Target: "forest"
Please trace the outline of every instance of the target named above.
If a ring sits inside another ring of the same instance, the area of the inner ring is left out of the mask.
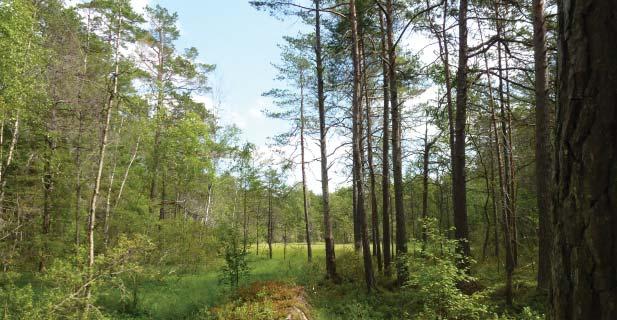
[[[262,46],[280,46],[281,57],[274,64],[277,86],[261,94],[271,103],[261,107],[265,116],[284,124],[285,130],[272,136],[267,147],[251,143],[237,125],[222,122],[214,106],[200,98],[213,93],[212,77],[217,65],[201,59],[197,48],[180,46],[182,16],[150,0],[144,10],[137,10],[132,0],[0,0],[0,319],[488,319],[567,319],[617,319],[617,2],[613,0],[282,0],[244,1],[267,19],[297,19],[303,30]],[[343,176],[344,184],[332,184],[333,176]]]

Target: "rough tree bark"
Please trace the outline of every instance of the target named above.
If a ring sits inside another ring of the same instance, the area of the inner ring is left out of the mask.
[[[550,179],[551,167],[549,136],[550,113],[548,108],[547,83],[547,59],[546,36],[546,27],[544,13],[544,0],[533,0],[532,7],[534,38],[535,82],[535,100],[536,106],[535,110],[536,118],[535,128],[536,148],[536,187],[539,223],[538,237],[539,241],[538,254],[538,271],[537,278],[538,288],[545,290],[549,288],[550,274],[550,243],[552,238],[549,211],[550,213]]]
[[[467,81],[467,54],[468,50],[467,43],[467,20],[468,0],[460,0],[458,21],[459,23],[459,47],[458,68],[456,78],[456,108],[454,149],[453,171],[453,202],[455,233],[455,237],[458,241],[458,250],[465,258],[470,256],[469,236],[467,216],[466,189],[466,177],[465,168],[466,158],[465,154],[467,91],[468,84]],[[459,267],[467,268],[466,258],[463,260]]]
[[[315,49],[317,88],[317,100],[319,115],[320,141],[320,154],[321,174],[322,196],[322,206],[324,221],[324,236],[326,256],[326,269],[328,278],[335,281],[339,281],[336,271],[334,243],[332,228],[332,220],[330,215],[329,194],[328,164],[327,159],[327,147],[326,142],[327,138],[326,117],[324,88],[321,31],[320,8],[321,0],[314,0],[315,8]]]
[[[577,1],[561,0],[559,4],[558,63],[558,101],[555,174],[554,208],[552,212],[554,233],[551,266],[551,302],[550,315],[552,319],[568,320],[573,319],[614,319],[617,312],[617,143],[617,110],[615,106],[617,99],[617,59],[615,59],[617,26],[617,2],[602,0]]]
[[[384,272],[387,276],[391,274],[391,252],[390,213],[390,160],[389,148],[390,144],[390,131],[389,126],[390,122],[389,115],[389,95],[390,91],[388,58],[388,43],[386,37],[387,33],[383,14],[380,10],[381,43],[383,84],[383,115],[382,138],[382,219],[383,241]]]
[[[386,0],[386,24],[388,47],[389,79],[390,81],[390,102],[392,121],[392,154],[395,203],[397,270],[397,281],[399,285],[404,284],[408,277],[408,269],[405,262],[401,259],[407,252],[407,239],[405,210],[403,200],[402,148],[401,141],[402,134],[401,121],[401,112],[398,100],[398,84],[396,72],[396,48],[394,42],[394,9],[392,0]]]
[[[361,86],[362,78],[361,53],[358,26],[358,18],[355,0],[350,0],[349,3],[350,10],[349,17],[351,25],[352,42],[353,78],[352,109],[353,125],[353,175],[355,183],[356,197],[355,215],[360,229],[365,278],[367,289],[370,292],[374,285],[374,279],[368,232],[368,227],[365,209],[364,178],[362,157],[363,149],[362,136],[363,138],[362,125],[362,90]]]
[[[380,273],[383,269],[379,227],[378,211],[378,207],[376,191],[376,182],[373,157],[373,151],[372,138],[373,140],[371,105],[368,95],[368,90],[364,89],[365,94],[366,124],[367,156],[370,184],[371,219],[373,244],[373,254],[377,259],[377,264],[378,270]],[[364,80],[365,86],[367,83],[367,78],[365,73]]]

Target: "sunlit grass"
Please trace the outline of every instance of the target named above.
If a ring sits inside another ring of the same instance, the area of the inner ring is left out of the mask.
[[[120,297],[118,293],[106,295],[100,301],[107,309],[117,311],[119,317],[127,319],[137,319],[141,318],[154,319],[188,319],[199,310],[219,304],[229,295],[230,291],[227,287],[219,282],[219,263],[210,263],[208,268],[192,274],[178,274],[169,271],[152,280],[144,281],[138,285],[138,295],[137,310],[128,313],[120,301]],[[246,285],[253,282],[274,280],[294,283],[305,284],[314,275],[306,273],[308,264],[306,245],[302,243],[273,244],[273,257],[269,260],[267,243],[260,243],[258,256],[256,244],[250,245],[248,259],[250,271],[248,277],[242,280],[241,285]],[[314,268],[325,275],[325,269],[320,271],[324,265],[325,253],[325,243],[314,243],[312,247]],[[340,253],[354,250],[352,245],[341,244],[336,246],[336,252]]]

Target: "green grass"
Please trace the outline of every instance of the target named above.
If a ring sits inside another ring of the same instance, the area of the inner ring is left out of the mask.
[[[323,243],[313,244],[313,262],[308,265],[306,247],[303,243],[291,243],[286,246],[279,244],[273,245],[273,258],[269,260],[267,245],[260,244],[260,253],[256,256],[256,245],[251,246],[248,258],[249,276],[241,281],[242,286],[253,282],[275,280],[303,286],[312,309],[312,317],[317,320],[322,319],[398,319],[405,310],[404,299],[400,292],[388,290],[390,280],[378,275],[379,290],[376,294],[368,295],[363,280],[363,268],[359,257],[353,253],[353,245],[337,245],[337,271],[343,280],[341,284],[335,285],[324,279],[325,269],[325,249]],[[223,304],[228,301],[233,295],[229,288],[219,282],[221,261],[210,261],[202,270],[188,274],[177,274],[169,272],[154,279],[143,280],[139,285],[137,310],[128,310],[122,305],[118,291],[102,296],[99,302],[108,312],[113,312],[116,319],[192,319],[199,310]],[[535,290],[533,266],[522,264],[515,275],[515,308],[507,309],[503,304],[503,270],[497,271],[495,261],[481,261],[474,266],[474,272],[488,292],[485,303],[493,305],[498,310],[512,314],[518,314],[524,306],[531,306],[537,310],[542,310],[543,299]]]
[[[190,319],[198,310],[220,304],[229,296],[230,290],[219,282],[219,270],[220,262],[210,264],[209,268],[190,274],[176,274],[172,272],[168,272],[152,280],[144,280],[138,284],[138,301],[136,310],[131,310],[122,304],[120,294],[116,289],[101,296],[99,303],[107,311],[114,312],[117,318],[124,319]],[[269,260],[267,245],[260,244],[260,255],[256,256],[256,249],[254,245],[250,248],[249,263],[250,272],[248,277],[241,282],[242,286],[257,281],[276,280],[302,284],[306,284],[313,280],[314,274],[307,274],[307,265],[306,248],[305,244],[291,243],[286,247],[282,244],[273,244],[273,258]],[[325,257],[325,248],[323,243],[314,243],[313,248],[314,269],[319,269]],[[337,252],[352,250],[350,246],[344,245],[337,245]]]

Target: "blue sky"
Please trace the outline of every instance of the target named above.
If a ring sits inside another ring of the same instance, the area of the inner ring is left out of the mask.
[[[206,97],[202,97],[208,108],[221,98],[220,105],[217,111],[222,123],[226,125],[236,124],[242,131],[242,139],[256,144],[262,160],[275,156],[267,144],[267,138],[288,130],[289,123],[266,118],[261,111],[269,106],[269,99],[261,97],[262,93],[283,85],[275,81],[276,71],[272,64],[280,62],[280,50],[277,44],[282,43],[284,35],[294,35],[303,30],[307,31],[311,27],[304,25],[297,17],[287,17],[282,21],[263,11],[258,11],[245,0],[132,0],[137,10],[147,4],[151,6],[158,4],[178,14],[178,25],[182,36],[176,44],[177,50],[192,46],[197,48],[202,62],[217,65],[217,70],[211,77],[212,94]],[[307,165],[308,187],[315,192],[320,192],[321,188],[318,162],[312,162]],[[344,183],[346,176],[344,168],[333,168],[330,173],[332,190]],[[297,168],[288,174],[288,183],[292,184],[301,180],[300,170]],[[307,148],[308,158],[315,158],[319,154],[316,143],[308,143]]]
[[[301,28],[305,28],[297,18],[287,18],[284,22],[274,18],[266,12],[258,11],[249,5],[248,0],[149,0],[149,5],[158,4],[178,13],[181,37],[177,44],[178,50],[193,45],[200,53],[200,58],[203,62],[217,65],[217,71],[211,76],[211,84],[214,88],[215,100],[220,98],[222,103],[219,115],[225,124],[234,123],[243,130],[243,138],[258,145],[264,145],[267,137],[284,130],[285,124],[265,118],[261,113],[262,109],[268,105],[268,100],[261,97],[261,93],[281,85],[272,79],[277,75],[271,64],[278,62],[280,51],[276,44],[281,42],[284,35],[296,34]],[[210,105],[213,100],[206,100]]]
[[[262,93],[282,85],[274,80],[276,71],[272,64],[280,61],[280,50],[277,45],[283,41],[282,37],[286,35],[295,35],[302,30],[311,29],[295,17],[287,17],[282,21],[271,16],[266,12],[256,10],[245,0],[131,0],[135,8],[142,12],[145,5],[152,6],[158,4],[178,14],[178,26],[182,35],[176,45],[178,50],[189,47],[196,47],[200,53],[201,62],[215,64],[218,68],[209,80],[214,92],[206,96],[198,97],[208,108],[218,104],[217,113],[224,125],[234,124],[242,130],[242,139],[253,143],[257,146],[262,159],[268,159],[275,155],[267,145],[267,138],[287,130],[289,124],[279,121],[266,118],[261,111],[269,106],[270,101],[262,97]],[[336,154],[330,159],[332,166],[329,173],[332,191],[348,183],[348,169],[343,162],[337,160],[345,151],[336,147],[343,142],[340,136],[333,136],[329,141],[329,151],[336,150]],[[307,164],[308,188],[320,194],[320,170],[318,162],[312,160]],[[309,141],[307,145],[307,159],[316,159],[319,153],[317,143]],[[288,174],[288,183],[292,184],[301,180],[300,170],[297,168]],[[421,49],[427,43],[424,39],[418,38],[412,42]],[[294,146],[287,146],[286,151],[294,150]],[[403,43],[407,43],[408,39],[404,36]],[[267,160],[264,165],[273,162]]]

